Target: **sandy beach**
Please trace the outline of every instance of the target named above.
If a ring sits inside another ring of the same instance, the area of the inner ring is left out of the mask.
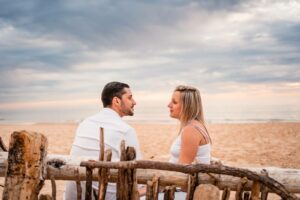
[[[279,123],[240,124],[208,124],[208,128],[213,142],[212,151],[213,157],[220,158],[226,165],[240,166],[244,165],[259,166],[273,166],[287,168],[295,168],[300,169],[300,123]],[[176,137],[178,130],[178,125],[174,124],[142,123],[130,123],[136,130],[139,138],[144,159],[167,161],[169,157],[169,149],[173,139]],[[77,124],[73,123],[56,124],[46,123],[41,124],[21,125],[0,125],[0,135],[8,146],[10,134],[14,131],[23,130],[33,131],[45,134],[48,139],[48,154],[68,154],[70,150],[76,129]],[[58,181],[57,189],[58,199],[62,199],[64,181]],[[51,193],[51,188],[49,182],[47,182],[41,193]],[[3,184],[4,179],[0,178],[0,184]],[[3,189],[0,187],[1,195]]]

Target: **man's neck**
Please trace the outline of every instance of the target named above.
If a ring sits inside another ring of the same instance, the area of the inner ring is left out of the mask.
[[[122,118],[123,116],[121,112],[116,108],[112,106],[110,107],[106,107],[104,108],[108,108],[114,111]]]

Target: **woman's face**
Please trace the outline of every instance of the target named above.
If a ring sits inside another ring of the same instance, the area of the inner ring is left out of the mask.
[[[181,107],[180,96],[180,92],[176,91],[175,91],[172,96],[171,102],[168,105],[170,113],[170,117],[178,119],[180,118]]]

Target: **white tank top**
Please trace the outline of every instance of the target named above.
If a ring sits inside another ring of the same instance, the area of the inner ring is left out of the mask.
[[[211,145],[209,136],[206,130],[203,129],[198,126],[194,125],[191,126],[195,127],[198,131],[200,135],[201,133],[205,139],[208,143],[204,145],[199,146],[197,152],[196,156],[193,163],[197,163],[210,164],[211,158]],[[170,151],[171,157],[169,161],[169,162],[174,163],[178,163],[181,146],[181,132],[174,141],[171,147]]]

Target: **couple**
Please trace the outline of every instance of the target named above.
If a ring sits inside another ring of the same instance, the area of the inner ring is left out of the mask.
[[[105,149],[112,149],[112,161],[120,161],[119,152],[121,140],[125,140],[126,145],[136,148],[136,159],[139,160],[142,158],[139,143],[134,129],[121,119],[124,116],[133,116],[136,103],[131,92],[129,85],[121,82],[109,82],[103,89],[101,97],[104,109],[97,114],[86,119],[79,125],[71,151],[71,156],[80,156],[99,157],[99,143],[100,127],[104,127],[104,139]],[[177,86],[174,91],[171,100],[168,106],[170,110],[170,117],[180,120],[180,129],[177,137],[171,147],[171,158],[169,162],[185,164],[190,164],[194,162],[209,164],[210,162],[211,140],[204,122],[202,104],[199,90],[193,87],[185,86]],[[65,199],[70,200],[76,199],[77,192],[75,182],[67,182],[66,188]],[[115,199],[116,190],[115,185],[110,183],[107,188],[106,199]],[[85,191],[85,185],[82,181],[82,199],[84,199]],[[98,188],[96,181],[92,186],[96,191]]]

